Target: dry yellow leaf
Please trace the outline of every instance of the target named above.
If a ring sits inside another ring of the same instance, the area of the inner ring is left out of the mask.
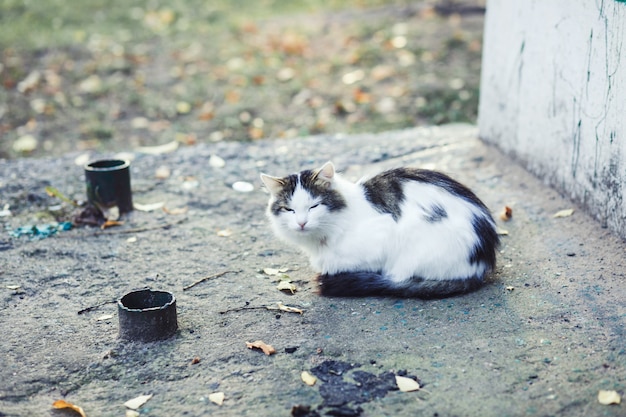
[[[114,317],[112,314],[107,314],[100,316],[95,320],[98,321],[105,321],[110,319]]]
[[[123,225],[124,223],[123,221],[111,220],[107,220],[106,222],[101,225],[101,229],[103,230],[107,228]]]
[[[54,402],[52,406],[56,409],[70,409],[76,412],[82,416],[82,417],[86,417],[85,413],[81,407],[68,402],[64,400],[58,400]]]
[[[497,234],[500,235],[509,235],[509,231],[504,229],[497,228]]]
[[[210,394],[209,395],[208,397],[210,401],[220,406],[222,405],[225,398],[225,394],[222,392],[218,392]]]
[[[134,410],[126,410],[125,417],[139,417],[140,415],[140,413]]]
[[[263,271],[266,275],[272,276],[276,275],[280,272],[278,269],[272,268],[264,268]]]
[[[217,232],[217,236],[222,237],[227,237],[231,236],[233,232],[229,229],[222,229]]]
[[[411,378],[395,375],[396,383],[400,391],[405,392],[409,392],[416,391],[420,390],[420,384]]]
[[[303,314],[303,310],[302,310],[298,308],[292,307],[285,305],[280,302],[278,302],[277,305],[279,310],[287,312],[302,314]]]
[[[303,371],[301,374],[301,378],[304,383],[309,386],[312,386],[316,384],[317,378],[306,371]]]
[[[123,405],[129,409],[136,410],[142,406],[149,400],[152,398],[153,394],[149,394],[151,395],[142,395],[127,401]]]
[[[567,217],[572,215],[574,211],[574,209],[564,209],[566,210],[561,210],[554,214],[553,217],[556,218]]]
[[[508,286],[504,288],[508,291],[512,291],[516,288],[513,286]]]
[[[246,344],[247,348],[252,349],[259,349],[263,351],[268,356],[273,354],[277,351],[271,346],[260,340],[256,341],[251,343],[252,342],[246,342]]]
[[[278,290],[285,291],[290,291],[292,295],[293,294],[297,291],[297,287],[289,281],[287,280],[281,280],[276,287]]]
[[[598,400],[600,404],[605,405],[616,404],[620,404],[621,402],[621,398],[619,394],[615,391],[611,390],[600,390],[598,393]]]

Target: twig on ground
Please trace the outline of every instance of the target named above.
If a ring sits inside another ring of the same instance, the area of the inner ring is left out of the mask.
[[[243,307],[239,307],[226,310],[218,312],[220,313],[218,314],[224,314],[232,312],[237,312],[247,310],[268,310],[267,306],[245,306]]]
[[[114,301],[109,301],[105,302],[92,306],[85,308],[77,312],[79,313],[76,314],[80,315],[94,310],[105,305],[115,303],[118,301],[116,300],[112,300]]]
[[[203,278],[188,285],[183,287],[183,291],[187,290],[207,280],[220,277],[228,273],[233,273],[240,272],[242,271],[234,271],[229,270],[211,275]]]
[[[95,233],[96,235],[107,234],[119,234],[138,233],[146,231],[154,230],[159,229],[166,229],[170,227],[181,223],[187,220],[186,217],[173,222],[160,225],[142,227],[130,229],[117,229],[105,232],[99,232]]]
[[[231,312],[235,312],[247,310],[272,310],[276,311],[277,310],[285,312],[303,314],[304,311],[298,308],[288,306],[284,305],[279,301],[276,305],[258,306],[248,306],[248,305],[241,307],[234,308],[218,312],[221,314],[225,314]]]

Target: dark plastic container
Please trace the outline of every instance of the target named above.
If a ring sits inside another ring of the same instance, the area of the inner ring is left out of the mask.
[[[167,339],[175,334],[178,327],[177,322],[176,301],[174,296],[171,292],[142,289],[125,294],[118,302],[119,330],[119,337],[124,340],[146,342]]]
[[[117,206],[120,214],[127,213],[133,210],[130,174],[130,162],[126,160],[113,160],[101,160],[88,163],[84,167],[87,190],[87,199],[90,204],[102,210],[111,208]]]

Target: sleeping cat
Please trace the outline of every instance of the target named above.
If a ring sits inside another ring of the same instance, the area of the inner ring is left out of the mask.
[[[282,178],[261,174],[261,179],[270,193],[267,213],[275,235],[299,247],[309,256],[312,267],[319,273],[320,294],[332,296],[388,295],[425,298],[442,297],[474,290],[481,286],[485,275],[495,268],[496,251],[499,241],[494,221],[486,207],[472,191],[444,174],[436,171],[408,168],[393,169],[356,183],[350,182],[337,173],[332,163],[328,162],[316,170],[307,170]]]

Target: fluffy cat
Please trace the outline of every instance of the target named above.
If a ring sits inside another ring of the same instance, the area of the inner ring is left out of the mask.
[[[281,178],[261,174],[261,178],[270,194],[267,215],[276,235],[287,242],[296,245],[308,255],[313,269],[319,273],[320,294],[331,296],[391,295],[401,297],[436,298],[472,291],[481,286],[485,275],[495,268],[496,252],[499,241],[494,221],[485,205],[468,188],[442,173],[428,170],[409,168],[392,169],[356,183],[350,182],[337,173],[332,163],[328,162],[316,170],[307,170]]]

